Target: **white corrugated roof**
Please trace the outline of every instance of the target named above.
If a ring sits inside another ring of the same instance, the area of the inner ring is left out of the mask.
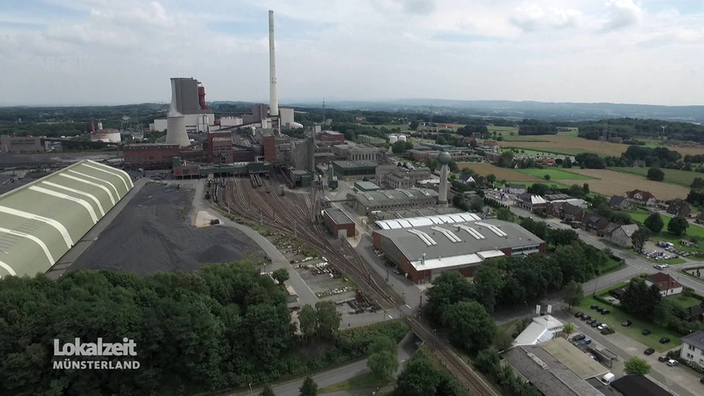
[[[439,269],[449,267],[453,267],[478,263],[482,262],[482,259],[476,254],[470,254],[466,255],[462,255],[445,258],[429,259],[422,265],[420,260],[410,262],[418,271]]]
[[[380,228],[386,230],[390,229],[407,228],[426,226],[430,225],[451,224],[463,222],[481,220],[481,218],[475,214],[469,213],[458,213],[456,214],[447,214],[431,216],[419,217],[400,219],[379,220],[375,222]]]
[[[485,259],[505,256],[505,255],[502,251],[498,250],[492,250],[488,251],[484,251],[476,253],[482,258]]]

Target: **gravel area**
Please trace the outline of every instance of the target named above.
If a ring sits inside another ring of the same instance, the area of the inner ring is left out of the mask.
[[[263,251],[248,237],[238,230],[222,226],[198,228],[191,226],[190,219],[194,190],[188,189],[178,189],[154,183],[146,185],[91,246],[75,261],[70,270],[85,269],[122,269],[135,272],[142,275],[159,271],[194,271],[200,269],[200,264],[229,262],[239,260],[247,253],[254,253],[264,256]]]

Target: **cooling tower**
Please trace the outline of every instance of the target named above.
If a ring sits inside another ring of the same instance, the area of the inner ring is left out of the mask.
[[[166,144],[177,144],[182,147],[186,147],[190,145],[190,142],[186,131],[185,120],[184,116],[177,111],[177,79],[171,78],[172,98],[170,110],[167,116],[167,127]]]

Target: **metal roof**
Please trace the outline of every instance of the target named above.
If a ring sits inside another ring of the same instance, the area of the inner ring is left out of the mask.
[[[111,209],[134,187],[128,173],[90,160],[84,160],[0,196],[0,277],[8,275],[33,276],[40,272],[45,272],[52,266],[75,244]]]
[[[324,210],[335,224],[341,225],[346,224],[355,224],[341,209],[335,208],[329,208]]]
[[[442,227],[433,224],[414,227],[407,223],[409,219],[384,220],[384,222],[397,222],[404,227],[392,229],[382,229],[375,232],[395,245],[417,270],[424,270],[446,268],[474,264],[493,257],[500,257],[504,255],[501,249],[509,248],[536,247],[545,242],[517,224],[499,220],[490,220],[462,222],[448,224]],[[426,218],[418,218],[417,222],[426,222],[430,219],[456,215],[443,215]]]
[[[431,216],[399,219],[380,220],[374,223],[383,230],[392,229],[407,228],[431,225],[448,224],[480,220],[481,219],[478,215],[466,212],[466,213],[451,214]]]
[[[576,374],[582,379],[586,379],[595,377],[599,377],[609,372],[608,368],[597,362],[579,349],[563,338],[559,337],[540,345],[542,348]]]
[[[424,200],[437,197],[438,193],[435,190],[416,188],[410,189],[384,190],[361,192],[356,194],[354,193],[349,193],[347,197],[352,196],[363,205],[368,206],[395,204],[405,204],[420,200]]]

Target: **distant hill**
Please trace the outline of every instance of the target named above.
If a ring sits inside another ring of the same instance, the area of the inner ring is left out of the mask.
[[[677,121],[699,123],[704,123],[704,106],[672,106],[602,103],[573,103],[567,102],[561,103],[526,101],[474,101],[435,99],[401,99],[384,101],[330,101],[325,103],[327,107],[339,109],[355,109],[429,113],[432,105],[432,113],[461,115],[468,116],[524,118],[532,118],[553,121],[571,121],[598,120],[612,118],[626,118],[659,119],[667,121]],[[314,108],[320,107],[320,103],[311,103],[291,103],[295,105]]]

